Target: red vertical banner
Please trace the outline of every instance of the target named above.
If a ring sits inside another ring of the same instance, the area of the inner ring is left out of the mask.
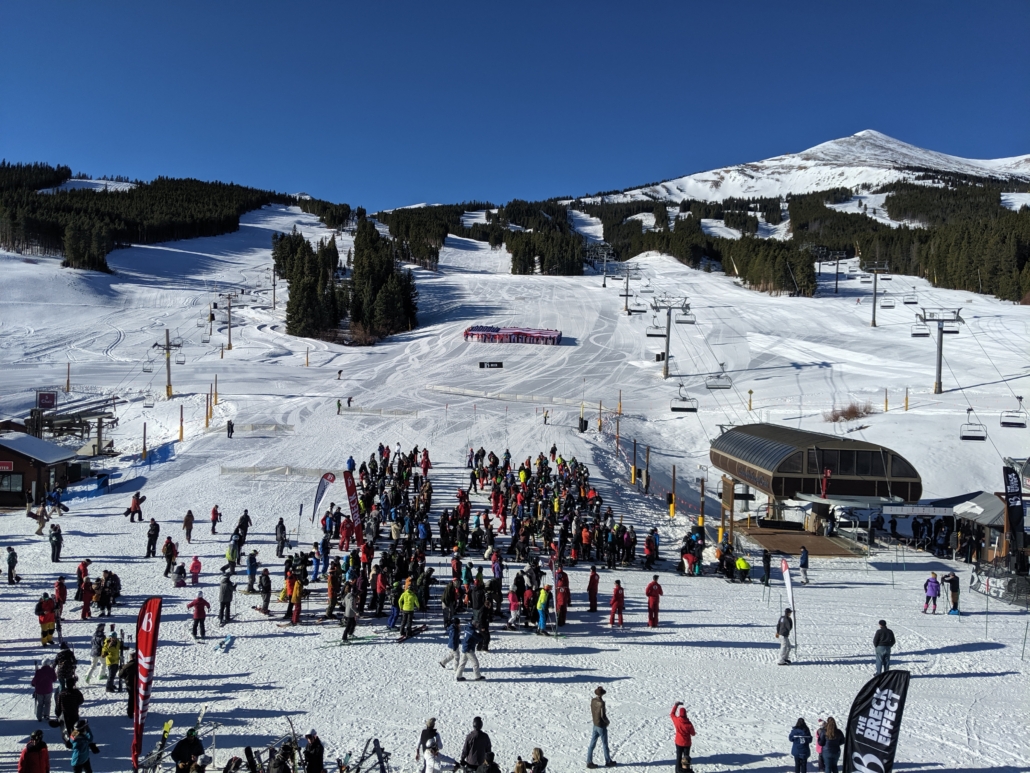
[[[347,496],[351,513],[352,519],[358,519],[360,512],[357,493],[353,475],[350,471],[345,471],[343,474]]]
[[[136,634],[138,669],[138,682],[134,713],[134,731],[131,752],[133,770],[138,769],[138,762],[142,747],[144,727],[149,705],[154,674],[154,665],[158,641],[162,602],[162,597],[150,597],[142,605],[138,615]]]

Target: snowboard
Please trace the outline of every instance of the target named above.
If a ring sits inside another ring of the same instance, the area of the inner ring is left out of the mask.
[[[248,773],[259,773],[257,762],[253,750],[251,746],[247,746],[244,750],[245,757],[248,770]]]
[[[427,625],[423,625],[412,629],[410,634],[406,636],[402,636],[397,639],[397,643],[401,643],[420,634],[427,630],[428,626]]]

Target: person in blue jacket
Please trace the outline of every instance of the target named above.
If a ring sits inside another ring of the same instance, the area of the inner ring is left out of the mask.
[[[78,719],[70,736],[71,752],[71,761],[74,773],[93,773],[90,761],[90,754],[98,751],[94,741],[92,733],[85,719]]]
[[[802,546],[799,563],[802,582],[804,584],[808,584],[809,554],[806,547]]]
[[[346,467],[347,471],[353,473],[356,468],[356,464],[353,456],[349,456],[346,463]]]
[[[788,738],[792,743],[791,754],[794,758],[795,762],[795,773],[807,773],[807,762],[810,755],[810,747],[812,740],[812,735],[804,719],[799,717],[796,724],[792,729]]]
[[[470,619],[466,627],[463,643],[461,648],[462,652],[456,673],[456,681],[467,681],[463,675],[467,662],[472,664],[474,680],[478,681],[486,679],[480,672],[480,665],[476,653],[477,646],[484,640],[474,625],[474,619]]]
[[[445,668],[452,660],[454,663],[455,671],[457,671],[460,658],[459,649],[461,642],[461,622],[456,614],[451,619],[447,627],[448,643],[448,654],[439,664]]]

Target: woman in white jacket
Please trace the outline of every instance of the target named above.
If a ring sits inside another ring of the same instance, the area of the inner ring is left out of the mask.
[[[453,770],[457,764],[455,760],[439,752],[435,739],[431,739],[426,745],[425,754],[423,755],[424,765],[424,773],[442,773]]]

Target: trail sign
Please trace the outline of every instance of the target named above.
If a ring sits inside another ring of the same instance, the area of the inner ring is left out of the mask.
[[[57,407],[58,393],[55,391],[37,391],[37,408],[45,410],[50,410]]]
[[[479,364],[480,369],[494,369],[503,368],[503,362],[486,362],[480,361]]]

